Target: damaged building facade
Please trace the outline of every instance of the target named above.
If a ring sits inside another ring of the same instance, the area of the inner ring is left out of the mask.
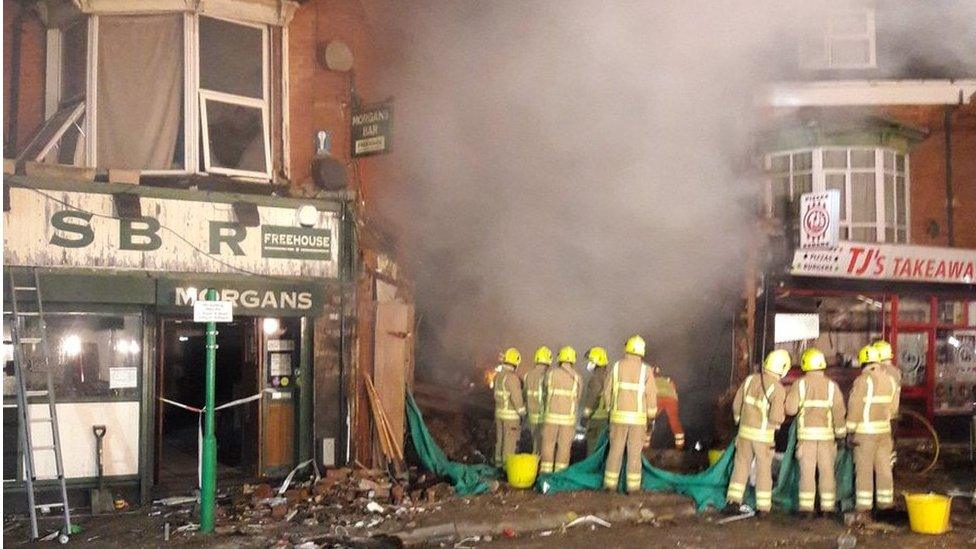
[[[103,468],[106,484],[145,501],[156,487],[187,488],[197,484],[199,411],[203,403],[204,328],[192,320],[192,306],[211,287],[234,306],[234,322],[219,324],[217,364],[218,479],[280,476],[310,458],[322,466],[374,462],[378,455],[362,376],[371,377],[394,430],[403,432],[403,390],[412,378],[413,305],[387,239],[369,219],[369,187],[379,183],[390,155],[355,158],[349,142],[351,119],[360,97],[385,99],[372,83],[373,62],[368,21],[355,2],[337,7],[324,1],[224,0],[141,2],[54,0],[4,3],[4,165],[4,489],[12,505],[22,489],[10,324],[11,284],[38,274],[50,348],[68,485],[80,492],[97,484],[95,425],[105,425]],[[38,475],[51,474],[53,461],[38,460]],[[37,439],[51,436],[45,427],[31,425]],[[26,379],[32,388],[44,383],[37,371]]]
[[[799,46],[799,63],[783,70],[790,76],[771,85],[762,100],[766,131],[761,141],[763,226],[768,251],[747,288],[747,321],[755,358],[774,347],[790,350],[796,360],[805,345],[814,345],[826,353],[831,374],[845,386],[854,378],[857,349],[881,337],[891,341],[903,375],[902,407],[924,415],[944,435],[966,439],[976,402],[976,184],[976,56],[959,59],[946,52],[905,52],[895,47],[907,42],[905,33],[921,27],[952,29],[951,13],[889,2],[844,2],[821,14]],[[915,9],[916,26],[905,29],[906,9]],[[745,343],[739,346],[739,365],[746,365]]]

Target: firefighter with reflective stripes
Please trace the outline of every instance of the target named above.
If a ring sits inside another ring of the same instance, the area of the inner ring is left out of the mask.
[[[786,392],[780,381],[791,368],[791,357],[786,350],[774,350],[767,355],[763,365],[763,372],[749,375],[736,392],[733,403],[733,417],[739,426],[735,444],[734,466],[727,493],[727,501],[741,506],[753,459],[755,459],[756,509],[760,512],[768,512],[771,508],[772,484],[772,462],[775,432],[785,419],[784,406]]]
[[[854,449],[856,500],[855,510],[860,513],[870,511],[874,500],[879,510],[892,509],[894,496],[891,458],[892,450],[891,420],[897,407],[897,390],[894,379],[884,371],[878,351],[874,346],[869,345],[860,349],[858,358],[863,371],[854,381],[848,401],[847,431],[853,439]]]
[[[824,374],[827,365],[824,354],[816,348],[807,348],[801,356],[801,369],[805,372],[804,376],[792,385],[785,400],[785,414],[797,416],[797,437],[796,456],[799,462],[799,510],[804,513],[813,513],[817,488],[817,473],[819,473],[820,508],[822,512],[834,512],[836,500],[835,461],[837,449],[835,439],[845,439],[846,433],[844,397],[838,385]]]
[[[608,427],[608,410],[603,398],[603,394],[606,378],[608,359],[606,350],[601,347],[593,347],[586,353],[592,372],[587,382],[583,400],[583,420],[586,431],[587,454],[591,454],[595,449],[601,435]]]
[[[539,454],[541,447],[541,426],[544,409],[544,385],[546,373],[553,360],[553,354],[550,348],[543,346],[536,350],[534,358],[534,365],[525,375],[523,381],[527,411],[527,420],[532,442],[532,453]]]
[[[645,341],[639,335],[634,335],[625,342],[625,357],[615,363],[610,369],[602,397],[609,408],[609,449],[605,465],[604,488],[612,491],[618,488],[623,455],[626,449],[626,492],[631,493],[641,490],[642,479],[642,453],[648,428],[648,420],[653,421],[657,413],[657,394],[652,367],[643,362],[646,349]]]
[[[501,355],[501,363],[492,381],[492,387],[495,403],[495,424],[496,428],[495,465],[499,467],[504,467],[505,459],[515,453],[520,431],[521,418],[527,413],[524,405],[521,380],[515,371],[521,361],[520,353],[515,348],[509,348]]]
[[[568,467],[572,442],[574,438],[577,419],[576,413],[581,389],[579,376],[573,368],[577,359],[576,352],[572,347],[565,346],[560,349],[557,356],[558,366],[548,370],[545,380],[545,403],[541,439],[540,473],[558,472]]]
[[[685,440],[685,434],[679,417],[678,396],[674,382],[670,377],[664,376],[660,367],[655,365],[654,369],[657,394],[658,408],[666,414],[670,428],[674,437],[675,447],[680,450],[684,448]]]
[[[895,392],[893,410],[893,418],[897,416],[900,403],[900,398],[902,375],[900,368],[895,365],[893,361],[894,358],[892,346],[886,340],[878,340],[871,344],[878,351],[880,368],[892,378],[895,384]]]

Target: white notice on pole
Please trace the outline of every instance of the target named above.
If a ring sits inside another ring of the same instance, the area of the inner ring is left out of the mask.
[[[233,316],[233,306],[231,302],[225,301],[211,301],[197,300],[194,304],[194,322],[232,322]]]

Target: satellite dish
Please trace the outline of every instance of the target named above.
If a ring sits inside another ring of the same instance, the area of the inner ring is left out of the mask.
[[[348,72],[353,66],[353,55],[349,47],[343,41],[335,40],[328,43],[325,49],[325,64],[328,69],[339,72]]]

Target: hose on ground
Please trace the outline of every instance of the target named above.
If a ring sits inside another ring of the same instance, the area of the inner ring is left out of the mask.
[[[922,415],[912,410],[903,410],[902,413],[914,418],[921,423],[930,434],[934,442],[934,452],[931,461],[923,468],[917,474],[924,474],[930,471],[937,463],[940,452],[940,440],[938,434],[930,422]]]

